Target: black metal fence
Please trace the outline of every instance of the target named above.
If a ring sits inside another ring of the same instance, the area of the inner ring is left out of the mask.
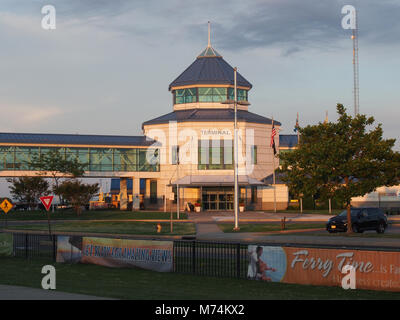
[[[46,235],[37,234],[33,234],[13,233],[13,255],[17,257],[34,258],[52,258],[55,262],[57,250],[57,236],[53,235],[52,236]]]
[[[247,276],[248,259],[247,250],[248,246],[240,243],[225,243],[213,242],[176,240],[174,243],[174,272],[220,277],[242,278]]]
[[[173,243],[173,271],[177,273],[184,273],[198,275],[217,277],[242,278],[246,278],[249,264],[248,244],[242,243],[213,242],[209,241],[185,240],[174,240]],[[13,234],[13,255],[17,257],[21,257],[29,259],[38,258],[47,258],[56,261],[57,251],[57,235],[14,233]],[[352,250],[396,251],[400,252],[400,248],[395,248],[351,247]],[[342,249],[345,247],[330,245],[331,246],[315,245],[285,244],[285,246],[324,248]],[[74,241],[79,248],[82,241],[82,236],[74,236]],[[281,246],[277,244],[262,244],[272,246]]]
[[[248,264],[247,245],[238,243],[209,242],[190,240],[175,240],[173,248],[174,262],[174,272],[220,277],[242,278],[246,277]],[[13,255],[17,257],[21,257],[29,259],[40,258],[49,258],[56,262],[57,250],[57,235],[51,235],[13,233]]]

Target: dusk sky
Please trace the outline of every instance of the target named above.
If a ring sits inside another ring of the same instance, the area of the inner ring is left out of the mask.
[[[292,134],[298,111],[301,126],[323,121],[327,110],[331,120],[336,119],[336,103],[342,103],[353,113],[353,79],[351,30],[341,29],[342,7],[348,4],[355,6],[358,11],[359,24],[360,112],[374,116],[378,124],[382,122],[385,138],[397,138],[396,149],[400,149],[400,133],[398,129],[399,101],[400,0],[368,0],[350,1],[328,0],[241,0],[235,1],[195,0],[142,1],[124,0],[0,0],[0,105],[2,112],[0,123],[3,132],[106,134],[117,135],[141,135],[141,123],[172,111],[172,101],[168,86],[197,56],[207,46],[207,20],[212,22],[212,46],[254,86],[249,95],[249,111],[274,118],[282,123],[283,134]],[[42,7],[49,4],[56,8],[56,30],[45,30],[41,28]]]

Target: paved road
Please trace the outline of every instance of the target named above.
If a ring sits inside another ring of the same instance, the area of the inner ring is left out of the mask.
[[[78,294],[68,293],[52,290],[45,290],[41,289],[24,287],[16,286],[0,285],[0,300],[110,300],[109,298],[105,298],[85,295]]]

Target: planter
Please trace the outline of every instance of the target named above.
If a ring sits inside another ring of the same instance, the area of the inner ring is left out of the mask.
[[[239,210],[240,212],[244,212],[244,208],[246,207],[243,206],[239,206]]]
[[[201,212],[201,207],[195,207],[195,212]]]

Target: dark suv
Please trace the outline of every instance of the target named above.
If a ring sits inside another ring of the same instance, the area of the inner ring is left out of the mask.
[[[386,215],[384,214],[382,209],[376,208],[351,208],[351,218],[352,230],[355,232],[361,233],[366,230],[375,230],[379,233],[384,233],[385,230],[388,224]],[[347,231],[347,210],[345,210],[338,215],[329,219],[326,228],[330,233],[335,232],[343,232]]]

